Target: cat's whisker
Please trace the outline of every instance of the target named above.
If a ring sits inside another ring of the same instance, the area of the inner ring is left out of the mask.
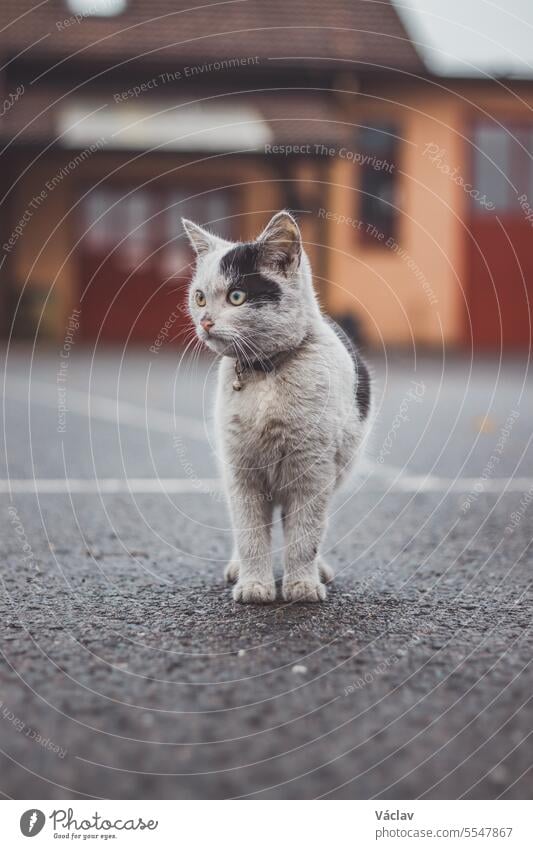
[[[193,354],[191,359],[190,368],[190,372],[194,374],[194,370],[197,366],[204,349],[202,342],[199,339],[193,350]]]
[[[178,369],[180,369],[185,358],[185,370],[186,374],[192,374],[195,365],[203,345],[193,327],[193,332],[189,341],[183,351],[178,364]]]
[[[180,358],[178,362],[178,369],[179,369],[183,361],[186,356],[187,352],[191,346],[197,339],[196,334],[193,334],[183,350],[181,354]]]
[[[244,360],[244,365],[249,368],[251,368],[252,364],[243,347],[240,340],[237,336],[234,336],[232,343],[236,350],[238,355],[237,360]]]
[[[268,365],[270,370],[274,365],[270,357],[263,353],[257,350],[248,339],[241,335],[240,339],[241,343],[246,346],[248,350],[249,350],[254,361],[259,362],[262,367]]]
[[[239,343],[244,352],[246,357],[246,361],[249,366],[253,368],[254,362],[258,362],[263,366],[263,360],[259,354],[251,344],[248,339],[241,334],[239,336]]]

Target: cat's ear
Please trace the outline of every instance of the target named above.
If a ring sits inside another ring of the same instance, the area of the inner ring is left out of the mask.
[[[275,214],[257,240],[260,248],[261,263],[264,267],[286,276],[297,269],[300,263],[302,247],[301,233],[295,220],[286,210]]]
[[[182,225],[196,254],[201,256],[211,251],[229,244],[224,240],[216,236],[188,219],[182,218]]]

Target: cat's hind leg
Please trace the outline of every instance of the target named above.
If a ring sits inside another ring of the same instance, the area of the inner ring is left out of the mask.
[[[235,547],[233,551],[231,559],[225,568],[224,573],[224,577],[227,583],[237,583],[239,576],[239,561],[237,548]]]
[[[333,582],[335,575],[334,570],[325,562],[323,558],[319,555],[317,559],[319,575],[321,582],[327,584]]]

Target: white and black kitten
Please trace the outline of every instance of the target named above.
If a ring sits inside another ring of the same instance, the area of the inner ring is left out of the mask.
[[[271,556],[271,531],[274,507],[281,506],[285,543],[285,559],[282,591],[285,601],[320,601],[326,598],[325,583],[333,579],[333,572],[318,553],[326,528],[328,503],[335,488],[352,466],[367,430],[370,407],[370,382],[367,367],[342,331],[322,315],[313,288],[310,263],[302,247],[301,233],[293,217],[285,211],[276,214],[254,243],[229,243],[187,220],[182,221],[197,256],[196,270],[190,287],[189,308],[199,338],[221,357],[216,405],[216,429],[222,472],[231,510],[235,539],[234,553],[225,573],[228,580],[235,581],[234,599],[241,602],[262,603],[274,601],[276,593]]]

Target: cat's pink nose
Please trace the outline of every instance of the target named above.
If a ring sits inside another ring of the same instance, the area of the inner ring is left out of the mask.
[[[201,319],[200,323],[203,329],[207,332],[211,331],[210,330],[214,325],[214,321],[209,318],[205,318]]]

